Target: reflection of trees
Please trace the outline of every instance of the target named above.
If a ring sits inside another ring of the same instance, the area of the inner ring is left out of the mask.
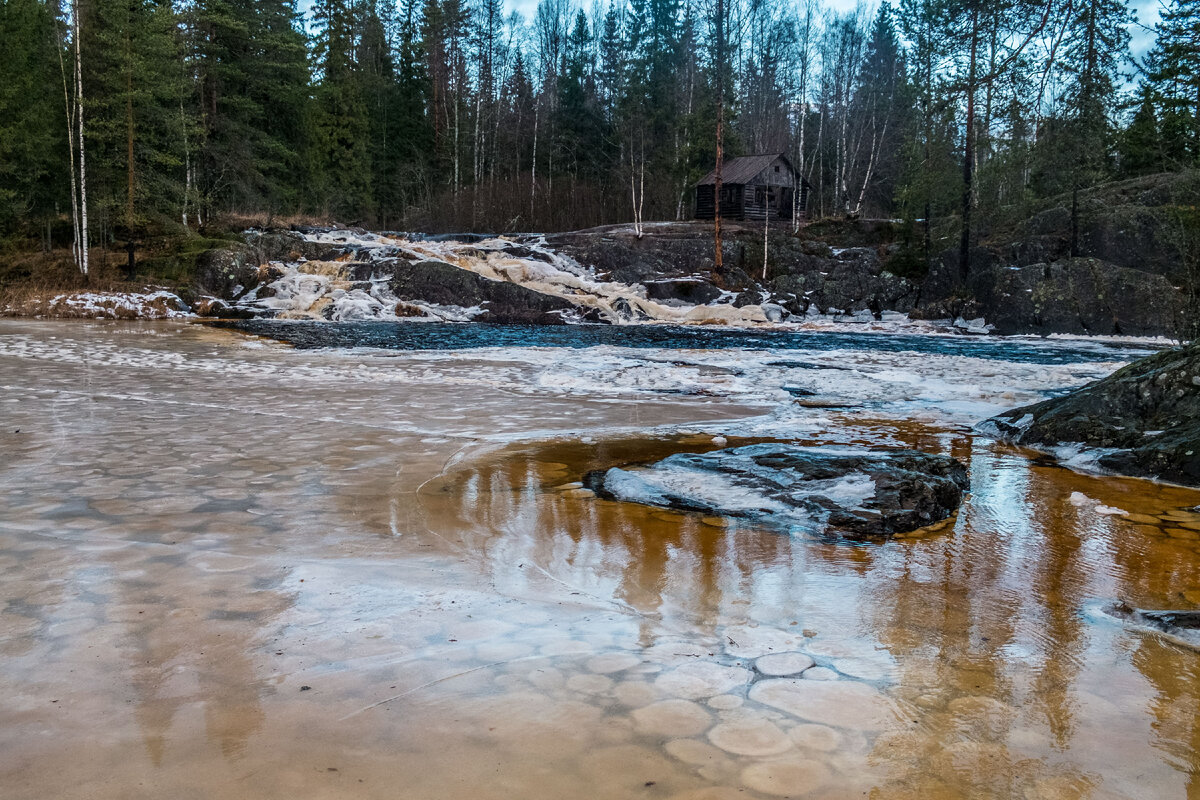
[[[911,447],[953,455],[970,464],[975,488],[952,531],[876,548],[797,539],[769,531],[711,526],[699,518],[630,504],[577,498],[551,489],[601,465],[657,460],[676,448],[620,442],[601,452],[581,453],[567,446],[508,451],[469,466],[421,496],[428,523],[444,540],[461,536],[463,550],[503,593],[609,604],[630,612],[644,647],[666,634],[713,636],[723,626],[749,622],[785,628],[793,621],[820,632],[879,646],[895,657],[899,670],[897,693],[918,724],[880,739],[874,754],[891,773],[896,796],[962,792],[972,796],[1021,796],[1037,785],[1087,787],[1099,776],[1124,770],[1089,750],[1109,722],[1092,702],[1106,677],[1131,675],[1128,665],[1096,664],[1083,611],[1094,598],[1127,597],[1138,604],[1162,607],[1180,586],[1200,586],[1200,564],[1192,543],[1142,535],[1131,524],[1066,502],[1075,489],[1102,503],[1134,509],[1165,503],[1163,490],[1140,483],[1088,478],[1055,468],[1035,466],[1022,455],[956,435],[912,426],[896,426],[886,434]],[[1173,762],[1194,770],[1200,743],[1197,667],[1142,647],[1133,663],[1157,689],[1154,724]],[[1127,722],[1136,742],[1138,721]]]
[[[1195,652],[1163,641],[1152,636],[1143,636],[1133,655],[1133,663],[1153,686],[1156,693],[1151,702],[1153,717],[1152,727],[1158,737],[1155,745],[1167,754],[1168,759],[1188,774],[1186,798],[1200,797],[1200,764],[1196,763],[1200,755],[1200,660]]]
[[[813,567],[860,573],[868,568],[874,550],[804,542],[781,533],[742,525],[729,528],[703,521],[701,517],[631,504],[578,498],[551,489],[602,465],[654,461],[680,449],[676,443],[612,442],[587,451],[577,445],[550,445],[507,452],[474,464],[425,489],[421,497],[429,527],[459,535],[500,590],[516,594],[532,591],[531,581],[540,581],[538,591],[561,590],[612,603],[640,615],[641,639],[648,646],[660,631],[701,630],[711,636],[717,624],[745,622],[751,604],[760,618],[776,608],[779,619],[795,620],[804,604],[806,582]]]
[[[899,766],[905,782],[931,788],[942,782],[979,796],[1021,795],[1021,784],[1047,774],[1049,763],[1030,762],[1020,746],[1012,747],[1014,731],[1040,728],[1019,709],[1035,708],[1057,747],[1068,747],[1075,727],[1072,694],[1086,640],[1079,612],[1095,566],[1081,556],[1087,535],[1071,506],[1064,507],[1060,483],[1033,473],[1023,456],[997,454],[960,436],[938,447],[909,436],[912,447],[944,450],[970,465],[974,487],[952,534],[891,545],[889,566],[898,577],[871,582],[875,595],[862,606],[874,635],[896,657],[910,698],[920,710],[920,728],[906,734],[908,742],[884,741],[885,746],[906,745],[907,763]],[[877,749],[876,756],[889,763],[888,751]]]
[[[265,716],[259,696],[269,689],[250,658],[262,635],[261,625],[290,605],[285,596],[261,589],[254,575],[238,572],[199,574],[181,559],[157,559],[156,567],[168,573],[153,582],[117,582],[121,597],[118,608],[138,610],[122,618],[124,650],[128,652],[127,674],[136,696],[135,714],[148,754],[155,766],[162,766],[170,741],[170,731],[180,710],[197,703],[203,705],[206,737],[228,759],[242,755],[250,738],[263,726]],[[181,587],[196,587],[197,596],[181,597],[171,594]],[[194,758],[194,753],[185,752],[182,758]]]

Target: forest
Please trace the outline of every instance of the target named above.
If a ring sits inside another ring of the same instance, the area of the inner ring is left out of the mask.
[[[2,0],[0,9],[0,247],[29,249],[73,246],[76,261],[86,260],[87,247],[113,246],[243,224],[318,219],[396,231],[564,231],[621,221],[690,219],[694,184],[716,164],[719,126],[725,158],[745,153],[785,153],[812,186],[809,217],[896,217],[922,232],[925,252],[969,246],[998,220],[1022,218],[1045,198],[1066,197],[1116,179],[1200,165],[1200,0],[1166,0],[1144,57],[1131,55],[1131,33],[1140,24],[1124,0],[901,0],[839,13],[815,0],[598,0],[584,7],[569,0],[541,0],[529,19],[493,0],[316,0],[305,10],[288,0]]]

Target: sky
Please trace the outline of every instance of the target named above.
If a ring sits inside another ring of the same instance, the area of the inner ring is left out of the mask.
[[[1142,58],[1153,44],[1153,27],[1159,16],[1159,9],[1163,0],[1127,0],[1137,16],[1138,25],[1131,26],[1131,49],[1135,58]],[[517,10],[528,20],[533,18],[539,0],[505,0],[506,11]],[[853,10],[863,0],[823,0],[822,5],[831,10],[844,13]],[[312,0],[300,0],[299,4],[302,11],[307,11],[312,4]],[[583,0],[584,4],[590,6],[592,0]]]

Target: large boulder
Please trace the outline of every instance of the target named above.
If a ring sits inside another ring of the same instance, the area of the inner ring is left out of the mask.
[[[1183,484],[1200,486],[1200,343],[1168,350],[1129,364],[1112,375],[1066,395],[1005,412],[982,424],[981,429],[1013,442],[1052,452],[1063,452],[1077,458],[1083,449],[1100,469],[1126,475],[1150,477]]]
[[[643,282],[647,298],[657,301],[683,305],[700,305],[707,304],[720,297],[723,292],[709,281],[694,277],[647,281]]]
[[[953,458],[907,450],[876,451],[802,447],[778,443],[767,443],[697,454],[676,454],[649,466],[617,468],[589,475],[586,482],[602,496],[670,508],[754,519],[790,529],[835,533],[850,538],[885,537],[923,527],[944,519],[956,510],[969,483],[965,467]]]
[[[1126,268],[1093,258],[1065,258],[1054,263],[1015,267],[993,266],[989,271],[974,277],[975,296],[983,308],[984,315],[999,333],[1070,333],[1096,335],[1127,335],[1160,336],[1173,334],[1181,323],[1182,294],[1163,276]]]
[[[932,269],[923,286],[924,303],[914,316],[926,318],[955,317],[984,317],[999,334],[1051,334],[1175,336],[1183,324],[1184,295],[1167,278],[1089,257],[1069,258],[1023,266],[1013,265],[979,254],[964,287],[957,277],[957,265],[949,257]]]
[[[1186,170],[1109,183],[1081,192],[1076,202],[1077,246],[1079,254],[1100,259],[1122,267],[1178,278],[1181,250],[1177,212],[1179,208],[1195,206],[1200,197],[1200,171]],[[1073,224],[1069,196],[1063,196],[1058,205],[1035,214],[1017,227],[1008,255],[1020,266],[1070,257]]]
[[[449,306],[482,307],[485,312],[473,318],[477,321],[504,324],[564,324],[564,315],[579,313],[577,307],[567,300],[538,292],[517,284],[493,280],[443,262],[431,261],[405,262],[393,261],[395,272],[389,283],[392,291],[397,298]]]

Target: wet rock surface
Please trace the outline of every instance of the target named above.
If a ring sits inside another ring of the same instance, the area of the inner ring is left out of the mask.
[[[1093,257],[1068,258],[1019,266],[981,253],[966,284],[971,299],[962,299],[955,266],[940,265],[929,275],[924,288],[927,297],[945,296],[949,299],[926,303],[918,314],[926,318],[983,317],[998,334],[1058,334],[1151,336],[1170,335],[1182,325],[1183,297],[1166,277],[1115,264]]]
[[[1108,377],[1066,395],[1002,413],[982,424],[981,429],[1018,444],[1052,450],[1065,446],[1069,455],[1078,455],[1079,449],[1087,449],[1091,462],[1103,470],[1139,477],[1150,477],[1188,485],[1200,485],[1200,343],[1168,350],[1131,363]]]
[[[956,510],[969,483],[965,467],[953,458],[908,450],[879,451],[808,448],[784,444],[759,444],[698,454],[677,454],[645,467],[616,468],[589,474],[584,482],[602,496],[670,508],[760,520],[789,527],[819,532],[830,531],[851,538],[884,537],[921,528],[946,518]]]
[[[1104,609],[1104,613],[1133,628],[1161,634],[1175,643],[1200,651],[1200,610],[1155,610],[1135,608],[1123,602],[1118,602]]]
[[[726,233],[723,274],[715,276],[710,228],[702,223],[653,224],[640,239],[627,225],[548,235],[377,235],[354,229],[248,232],[244,240],[202,254],[197,267],[196,291],[224,300],[227,306],[212,306],[205,314],[231,317],[263,312],[239,303],[246,296],[261,298],[272,277],[264,271],[269,264],[337,263],[364,294],[370,294],[369,279],[393,280],[400,300],[463,309],[487,303],[477,322],[561,324],[563,312],[581,322],[677,321],[661,310],[699,309],[690,323],[708,319],[701,311],[751,308],[751,322],[798,322],[818,315],[858,322],[880,320],[888,312],[927,320],[962,319],[970,332],[1012,334],[1172,335],[1186,324],[1177,278],[1158,266],[1130,262],[1120,234],[1090,236],[1084,258],[1062,253],[1058,216],[1051,210],[1030,221],[1009,245],[976,248],[967,280],[961,279],[955,253],[944,253],[927,271],[895,242],[900,228],[887,220],[868,228],[834,221],[816,224],[794,236],[788,230],[769,231],[765,267],[761,229],[732,224]],[[604,298],[609,307],[601,311],[574,288],[548,288],[538,276],[565,267],[611,291],[620,285],[628,296]],[[523,263],[520,269],[471,266],[465,259]],[[525,291],[499,289],[486,283],[508,283]],[[714,313],[711,321],[734,322],[727,313]],[[660,306],[649,313],[644,301]]]
[[[505,324],[565,324],[563,313],[575,311],[575,306],[566,300],[540,293],[514,283],[490,280],[474,273],[448,264],[432,261],[422,261],[409,264],[398,264],[389,285],[396,296],[405,300],[421,300],[438,304],[482,308],[484,312],[477,316],[478,321]]]

